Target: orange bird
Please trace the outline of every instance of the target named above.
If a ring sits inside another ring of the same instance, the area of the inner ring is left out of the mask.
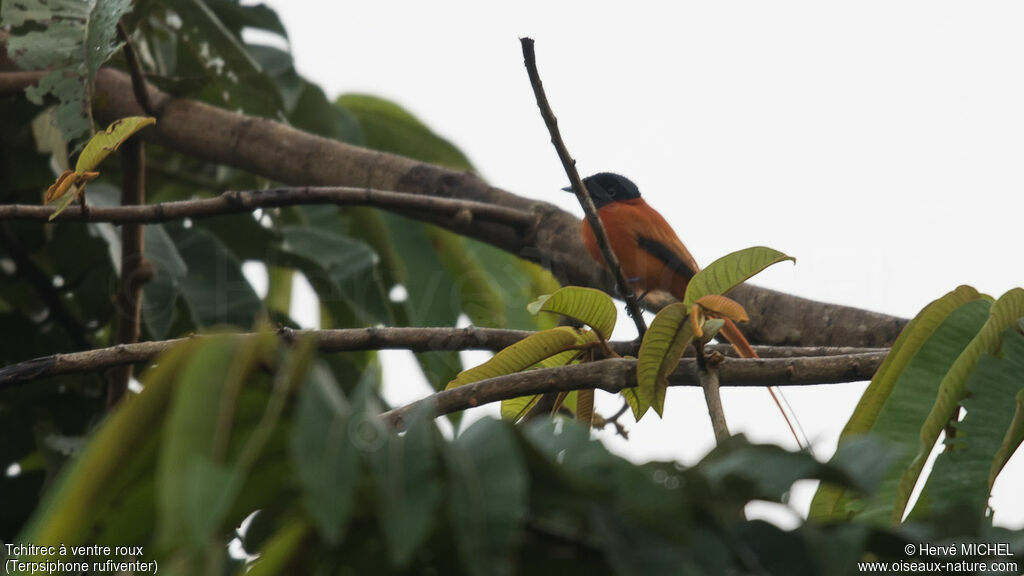
[[[624,275],[642,293],[652,290],[666,290],[682,302],[689,281],[700,269],[693,257],[661,214],[646,203],[636,185],[629,179],[615,173],[598,173],[582,180],[597,210],[608,237],[611,248],[618,258]],[[741,358],[756,358],[757,354],[735,324],[727,318],[720,332],[733,346]],[[607,266],[589,222],[584,218],[581,224],[582,238],[589,255],[603,266]],[[774,392],[768,389],[799,444],[800,440]]]

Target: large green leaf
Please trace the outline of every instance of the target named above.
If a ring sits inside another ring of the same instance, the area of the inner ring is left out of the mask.
[[[943,515],[956,511],[964,522],[979,522],[984,516],[992,484],[1000,466],[995,457],[1001,447],[1014,418],[1017,397],[1024,389],[1024,337],[1012,326],[1003,334],[1001,352],[997,355],[987,354],[981,357],[967,381],[968,397],[961,403],[967,414],[954,425],[956,435],[946,441],[947,448],[936,460],[924,489],[911,515],[914,519],[926,514]]]
[[[282,237],[280,252],[284,262],[300,268],[318,294],[321,305],[330,311],[336,326],[348,326],[354,323],[365,325],[389,321],[389,315],[380,284],[373,270],[378,261],[376,254],[364,243],[318,227],[286,226],[281,229]]]
[[[436,134],[411,114],[395,103],[378,97],[361,94],[347,94],[338,98],[336,104],[351,113],[357,118],[362,128],[365,146],[373,149],[392,152],[411,158],[460,170],[471,170],[472,166],[467,157],[457,148],[449,142]]]
[[[241,263],[212,233],[197,227],[171,227],[167,229],[187,267],[188,273],[181,281],[182,293],[195,324],[203,328],[220,324],[228,324],[247,329],[252,327],[263,312],[262,302],[242,272]]]
[[[163,224],[150,224],[144,228],[144,256],[152,266],[153,275],[143,287],[142,302],[142,320],[153,339],[161,339],[166,337],[174,319],[175,304],[181,292],[182,284],[188,274],[188,268]],[[111,263],[119,272],[121,264],[121,244],[120,227],[105,223],[89,223],[89,227],[106,242]],[[108,207],[120,205],[120,190],[108,184],[100,183],[90,188],[89,205]]]
[[[453,279],[443,266],[439,256],[434,247],[429,226],[390,214],[383,214],[381,219],[387,224],[389,233],[393,241],[394,251],[389,258],[395,279],[403,284],[407,293],[406,301],[401,303],[407,324],[413,326],[455,326],[461,311],[461,303],[457,297]],[[442,389],[462,371],[462,364],[457,351],[441,351],[417,354],[417,358],[426,377],[435,390]]]
[[[63,471],[57,485],[21,533],[17,541],[32,542],[41,545],[70,545],[87,542],[97,514],[118,495],[116,480],[131,463],[133,456],[146,454],[140,448],[160,430],[176,387],[178,373],[183,368],[183,361],[200,345],[197,340],[176,347],[159,358],[157,366],[143,373],[142,380],[145,386],[141,394],[127,402],[122,402],[94,433],[85,450],[74,463]]]
[[[842,431],[841,438],[852,435],[864,433],[871,429],[878,415],[903,371],[925,342],[946,318],[955,310],[967,302],[985,298],[970,286],[962,285],[930,303],[915,316],[902,331],[862,396],[852,416]]]
[[[711,294],[724,294],[736,286],[773,264],[787,260],[796,261],[793,257],[767,247],[758,246],[740,250],[726,255],[716,260],[696,274],[688,283],[683,303],[689,308],[701,297]]]
[[[668,375],[676,368],[686,348],[694,338],[693,329],[688,316],[688,306],[677,302],[666,307],[659,312],[644,335],[638,355],[637,368],[637,389],[634,397],[636,404],[630,402],[635,418],[639,421],[649,407],[653,407],[660,417],[662,414],[668,382]]]
[[[840,436],[840,445],[848,439],[863,435],[875,429],[893,445],[896,455],[888,484],[883,489],[879,512],[884,515],[884,506],[891,504],[894,477],[899,475],[913,454],[917,435],[924,420],[925,411],[936,394],[938,385],[945,372],[976,332],[987,316],[989,302],[969,286],[961,286],[926,306],[904,329],[864,393]],[[810,510],[810,517],[819,520],[845,517],[850,511],[850,500],[839,487],[822,484],[815,495]],[[929,351],[917,358],[926,343],[930,343]],[[878,422],[885,406],[886,419]],[[949,318],[956,310],[960,310],[955,318]],[[913,370],[908,371],[913,360]],[[898,390],[891,405],[890,400]],[[935,335],[942,328],[942,335]]]
[[[556,317],[548,315],[537,316],[529,313],[527,306],[541,294],[550,294],[562,287],[549,271],[537,264],[517,257],[494,246],[470,239],[465,239],[465,245],[470,252],[475,255],[503,300],[506,310],[502,327],[514,329],[531,330],[546,329],[557,325]]]
[[[360,475],[358,447],[352,433],[359,427],[353,424],[353,418],[365,419],[370,422],[368,415],[348,403],[337,384],[326,369],[316,366],[309,374],[300,395],[296,409],[290,445],[292,461],[304,492],[305,509],[321,536],[330,543],[339,543],[353,509],[355,492]],[[364,389],[376,387],[377,370],[368,370],[364,373],[365,379],[359,386]]]
[[[473,575],[500,575],[513,573],[510,557],[519,535],[519,527],[527,514],[528,478],[524,463],[510,425],[502,421],[485,418],[475,423],[462,433],[444,452],[449,485],[447,500],[454,540],[466,572]]]
[[[288,566],[301,551],[301,544],[310,532],[310,527],[302,518],[289,520],[275,532],[260,551],[259,557],[244,574],[251,576],[275,576],[288,572]]]
[[[430,417],[431,411],[428,407],[414,416],[404,435],[389,434],[382,446],[371,454],[377,492],[377,518],[388,546],[389,558],[393,566],[400,568],[407,566],[433,526],[436,512],[443,496],[443,485],[441,481],[439,455],[435,446],[439,437]]]
[[[253,376],[253,372],[271,353],[275,342],[273,334],[267,333],[261,338],[245,340],[232,334],[208,338],[185,360],[177,379],[173,402],[169,411],[157,468],[157,502],[160,519],[158,541],[166,547],[193,546],[200,549],[227,513],[238,487],[227,462],[227,445],[232,427],[232,416],[239,391]]]
[[[617,311],[613,300],[603,291],[584,287],[568,286],[560,289],[553,294],[542,296],[530,310],[534,312],[548,312],[567,316],[588,325],[594,330],[605,340],[609,340],[617,318]]]
[[[987,321],[942,379],[935,402],[920,432],[920,440],[916,456],[901,478],[894,510],[894,520],[905,508],[933,446],[966,395],[966,380],[983,354],[995,354],[1000,348],[1002,335],[1008,328],[1017,326],[1018,319],[1024,316],[1024,288],[1015,288],[1008,291],[992,304]]]
[[[514,373],[527,369],[548,358],[583,344],[586,339],[585,334],[574,328],[562,326],[535,333],[520,341],[501,350],[485,363],[464,371],[446,387],[452,388],[495,377]]]
[[[467,249],[467,241],[461,236],[434,226],[427,226],[427,232],[442,264],[451,277],[460,308],[469,318],[474,325],[486,327],[499,328],[507,326],[507,305],[503,294],[479,259]]]
[[[1007,430],[1002,443],[993,460],[990,475],[990,485],[993,484],[997,476],[1015,452],[1024,441],[1024,390],[1020,390],[1016,396],[1015,401],[1015,412],[1011,423]]]
[[[154,16],[160,7],[165,9],[163,17],[166,22],[172,10],[178,25],[175,37],[177,47],[174,89],[176,93],[192,96],[228,109],[239,109],[247,113],[261,116],[276,117],[283,111],[277,87],[234,33],[221,21],[216,12],[202,0],[161,0],[157,3],[149,0],[146,7]]]
[[[42,104],[44,96],[51,94],[58,98],[57,122],[65,139],[69,141],[76,139],[91,130],[91,85],[98,70],[119,48],[116,38],[116,24],[131,8],[130,0],[94,0],[90,1],[68,0],[19,0],[4,2],[0,7],[0,19],[3,25],[14,28],[15,32],[8,41],[8,53],[23,70],[48,70],[38,84],[26,89],[26,94],[33,103]]]
[[[923,343],[892,384],[891,391],[867,432],[883,440],[894,457],[879,488],[868,503],[859,502],[838,488],[822,486],[812,503],[811,517],[818,519],[841,519],[859,510],[861,518],[872,521],[887,522],[894,513],[894,502],[900,477],[916,453],[919,432],[944,376],[984,323],[988,315],[990,303],[983,299],[975,299],[962,304],[946,316]],[[840,445],[863,434],[845,434]]]

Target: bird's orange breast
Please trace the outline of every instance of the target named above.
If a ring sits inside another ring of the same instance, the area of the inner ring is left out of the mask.
[[[678,237],[661,215],[647,204],[642,198],[614,202],[599,209],[598,214],[607,233],[611,247],[619,260],[624,274],[637,291],[666,290],[681,300],[684,296],[688,278],[666,266],[665,262],[639,247],[638,240],[642,237],[654,240],[667,247],[677,258],[691,266],[694,273],[698,270],[697,265]],[[589,254],[601,265],[605,263],[592,228],[584,217],[581,226],[582,238]]]

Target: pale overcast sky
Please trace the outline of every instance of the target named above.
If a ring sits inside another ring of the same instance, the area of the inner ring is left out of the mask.
[[[804,296],[908,317],[961,283],[996,296],[1024,282],[1020,261],[1024,176],[1024,4],[1013,2],[690,2],[656,3],[522,1],[501,6],[468,0],[423,2],[270,0],[288,28],[298,69],[333,95],[363,91],[396,100],[466,152],[484,176],[498,186],[580,212],[572,198],[557,191],[566,180],[538,114],[522,63],[519,36],[534,37],[541,74],[567,143],[582,172],[616,171],[636,180],[647,200],[667,217],[700,263],[750,245],[768,245],[797,257],[798,265],[780,265],[755,279],[758,284]],[[672,389],[663,421],[651,415],[630,428],[632,440],[607,439],[610,447],[634,459],[673,458],[691,464],[714,443],[700,391]],[[819,455],[829,454],[864,385],[839,385],[786,390]],[[732,429],[758,440],[794,444],[764,390],[725,391],[723,400]],[[1024,527],[1024,457],[1019,452],[1000,478],[992,503],[1000,524]],[[408,354],[388,353],[385,371],[388,398],[397,403],[428,392]],[[794,490],[793,505],[803,515],[814,485]],[[760,509],[781,525],[793,523],[783,512]],[[611,397],[600,405],[608,413],[619,406]],[[620,325],[620,337],[631,337],[629,326]]]

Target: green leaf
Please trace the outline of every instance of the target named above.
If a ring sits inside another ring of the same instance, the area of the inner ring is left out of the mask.
[[[147,126],[156,124],[156,119],[149,117],[132,116],[119,119],[110,124],[105,130],[98,132],[92,136],[80,154],[76,162],[75,172],[79,174],[94,171],[109,154],[118,149],[121,144],[134,134]]]
[[[204,338],[202,345],[185,359],[177,380],[174,400],[170,408],[157,467],[157,504],[159,512],[158,541],[164,546],[186,545],[201,549],[213,531],[223,520],[237,490],[226,464],[226,452],[238,390],[253,377],[253,371],[270,354],[276,344],[274,334],[266,333],[260,337],[245,339],[236,335],[220,335]],[[212,501],[221,499],[216,508],[210,508]]]
[[[390,214],[382,214],[381,218],[387,225],[389,234],[394,243],[394,254],[391,263],[393,276],[406,288],[407,298],[402,304],[406,322],[411,326],[455,326],[461,311],[461,303],[457,297],[453,280],[441,263],[438,253],[433,247],[428,225]],[[417,358],[426,377],[435,390],[441,390],[462,371],[462,364],[457,352],[441,351],[417,354]]]
[[[148,224],[145,229],[144,240],[144,255],[153,267],[153,277],[143,286],[142,303],[142,320],[153,339],[166,339],[174,317],[175,304],[181,292],[181,286],[188,274],[188,268],[163,224]],[[110,262],[120,273],[121,259],[121,239],[118,227],[105,223],[90,223],[89,227],[107,243]],[[107,207],[120,205],[120,189],[101,182],[90,189],[89,198],[90,205]]]
[[[962,520],[973,523],[978,522],[984,517],[992,484],[1003,463],[996,456],[1002,447],[1015,415],[1016,399],[1024,390],[1024,337],[1012,327],[1004,333],[1000,355],[984,354],[967,380],[968,397],[962,402],[966,415],[954,425],[956,432],[954,437],[946,441],[947,449],[938,456],[921,496],[910,517],[918,518],[925,514],[942,515],[956,512]],[[1006,453],[1012,453],[1016,446],[1010,446]]]
[[[436,520],[435,514],[442,498],[442,485],[440,473],[439,456],[435,445],[438,439],[437,431],[432,422],[430,407],[425,407],[414,415],[404,435],[389,434],[382,447],[371,454],[377,492],[377,518],[388,546],[389,558],[394,568],[404,568],[412,561],[413,555],[424,542]]]
[[[557,325],[555,317],[549,315],[537,316],[529,313],[526,306],[540,294],[550,294],[561,288],[550,272],[535,263],[524,260],[488,244],[466,238],[465,243],[468,250],[475,255],[490,278],[490,284],[496,288],[506,308],[503,327],[512,329],[535,330],[551,328]]]
[[[894,507],[899,479],[916,452],[918,436],[943,377],[986,320],[990,305],[986,299],[968,300],[945,316],[894,380],[890,392],[874,418],[870,429],[863,432],[845,433],[841,438],[840,445],[867,432],[882,440],[893,453],[893,459],[874,497],[866,503],[860,503],[837,488],[821,486],[812,503],[811,517],[824,520],[844,518],[858,510],[861,518],[886,523],[895,512]],[[930,317],[918,315],[922,320],[918,325],[931,321]],[[875,378],[891,376],[878,373]],[[856,410],[851,420],[859,416]],[[934,308],[928,314],[937,314]]]
[[[288,572],[288,567],[293,560],[301,551],[301,545],[308,535],[310,528],[303,519],[291,519],[276,531],[260,551],[259,557],[244,574],[251,576],[274,576]]]
[[[688,284],[683,302],[688,308],[703,296],[710,294],[724,294],[771,265],[787,260],[796,262],[795,258],[786,255],[770,248],[758,246],[737,251],[726,255],[716,260],[695,275]]]
[[[498,376],[510,374],[529,368],[543,360],[584,343],[586,336],[575,328],[563,326],[535,333],[524,339],[500,351],[485,363],[462,372],[446,386],[449,389]]]
[[[525,518],[527,510],[528,478],[524,463],[510,425],[502,421],[485,418],[475,423],[461,434],[444,452],[449,484],[447,499],[454,539],[463,565],[467,573],[474,575],[500,575],[513,573],[511,561],[512,550],[518,539],[520,525]]]
[[[474,325],[495,328],[507,327],[506,313],[507,307],[504,295],[492,280],[487,270],[467,247],[467,241],[461,236],[434,226],[428,226],[427,232],[442,264],[451,276],[459,302],[460,307]]]
[[[866,432],[871,429],[878,415],[906,367],[915,356],[924,344],[953,311],[961,307],[965,303],[985,298],[970,286],[963,285],[928,304],[903,330],[862,396],[853,414],[842,432],[841,438]]]
[[[159,6],[166,11],[161,15],[156,8],[150,10],[151,17],[168,19],[168,7],[182,22],[176,36],[179,50],[176,77],[186,79],[181,85],[174,87],[175,93],[192,96],[231,110],[239,109],[249,114],[275,118],[283,111],[277,87],[241,42],[203,0],[163,0]]]
[[[58,124],[66,140],[74,140],[91,130],[91,86],[97,71],[120,47],[116,40],[116,24],[131,8],[130,0],[97,0],[88,2],[71,0],[59,0],[48,2],[41,0],[6,1],[0,7],[0,18],[5,26],[11,26],[15,31],[9,39],[7,52],[23,70],[48,70],[37,85],[25,89],[27,97],[36,104],[42,104],[44,96],[52,93],[58,100],[56,112]],[[24,25],[30,25],[29,31],[18,31]]]
[[[227,324],[249,329],[264,312],[262,302],[242,272],[241,263],[213,234],[201,228],[168,227],[168,231],[189,271],[180,281],[183,295],[196,326],[208,327],[220,324]]]
[[[359,94],[347,94],[338,98],[336,104],[349,112],[357,118],[363,130],[365,146],[377,150],[387,151],[408,157],[458,170],[471,170],[472,166],[466,156],[448,141],[434,133],[425,125],[396,103],[374,96]]]
[[[694,337],[692,326],[688,319],[689,308],[682,303],[677,302],[666,307],[657,314],[643,338],[638,355],[637,370],[637,378],[638,382],[635,399],[634,416],[638,422],[650,406],[661,417],[668,383],[667,378],[679,363],[683,353]]]
[[[148,261],[153,263],[154,275],[143,287],[142,308],[142,318],[153,339],[163,339],[167,336],[174,317],[175,303],[182,290],[182,284],[188,276],[188,268],[167,232],[161,224],[147,226],[144,236],[144,252]]]
[[[1003,333],[1012,326],[1016,326],[1019,318],[1024,317],[1024,289],[1014,288],[1007,292],[992,304],[987,321],[964,351],[959,356],[943,378],[934,404],[920,432],[920,440],[916,457],[901,477],[894,513],[894,518],[904,510],[934,444],[967,393],[966,381],[978,361],[985,353],[994,354],[999,350]]]
[[[236,37],[240,37],[243,30],[247,28],[266,31],[277,35],[287,40],[288,34],[277,13],[271,8],[264,4],[248,5],[241,4],[235,0],[206,0],[207,5],[216,13],[218,18]]]
[[[605,340],[609,340],[617,318],[617,311],[612,298],[602,291],[596,289],[573,286],[568,286],[560,289],[553,294],[540,297],[531,311],[536,312],[544,311],[567,316],[588,325]]]
[[[321,305],[327,308],[331,313],[336,325],[345,326],[357,321],[363,325],[389,321],[389,316],[379,282],[374,273],[374,268],[378,261],[376,254],[364,243],[323,229],[297,226],[286,226],[282,228],[282,241],[280,253],[286,263],[299,267],[317,292]]]
[[[292,461],[304,493],[305,508],[321,536],[330,543],[335,544],[339,542],[354,505],[355,490],[360,476],[358,449],[350,434],[352,417],[364,418],[364,414],[353,411],[327,370],[318,365],[309,373],[300,395],[295,415],[290,445]],[[365,375],[371,379],[376,371],[368,370]],[[369,386],[371,380],[367,379],[361,386]]]
[[[961,286],[928,304],[903,330],[862,396],[840,436],[840,444],[847,439],[869,432],[875,425],[880,413],[911,361],[953,311],[971,301],[985,301],[976,290],[968,286]],[[822,484],[815,495],[810,510],[810,517],[821,520],[842,516],[849,503],[843,497],[841,489]],[[913,431],[897,430],[902,421],[898,413],[893,413],[894,422],[882,425],[887,429],[894,426],[891,436],[898,442],[908,441],[901,434],[913,436],[919,428],[921,420]],[[952,354],[959,349],[954,347],[939,354]],[[916,393],[910,393],[907,401],[913,402]],[[917,382],[920,377],[913,377],[907,381]],[[953,329],[951,324],[946,330]]]
[[[503,419],[517,421],[524,416],[536,403],[543,395],[531,395],[502,400],[501,405],[501,414]],[[549,368],[578,363],[582,354],[581,350],[568,350],[547,358],[530,367],[539,369]],[[562,404],[575,414],[576,398],[576,391],[570,391],[564,399]],[[592,331],[582,333],[580,344],[587,344],[597,341],[597,335]]]
[[[50,492],[44,505],[40,506],[19,537],[19,541],[33,542],[39,545],[71,545],[86,542],[97,513],[118,495],[115,481],[137,454],[145,454],[139,449],[160,431],[172,396],[177,388],[177,377],[187,358],[199,345],[199,341],[190,341],[175,347],[157,359],[156,366],[142,374],[143,391],[129,401],[120,403],[94,433],[81,456],[63,470],[55,486]]]
[[[1024,390],[1022,390],[1016,395],[1015,402],[1015,410],[1013,418],[1000,447],[993,459],[989,482],[991,486],[1002,469],[1024,440]]]

